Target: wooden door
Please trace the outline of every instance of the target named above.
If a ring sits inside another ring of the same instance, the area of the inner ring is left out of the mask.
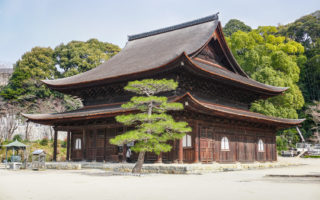
[[[77,161],[79,161],[83,159],[83,150],[82,152],[83,148],[83,143],[82,134],[80,133],[72,133],[72,152],[71,157],[72,155],[72,160]]]
[[[194,138],[194,134],[190,133],[189,133],[185,135],[182,140],[183,150],[183,162],[187,163],[191,163],[194,162],[194,148],[195,144],[194,143],[195,139]]]
[[[105,158],[104,157],[105,141],[105,129],[99,129],[97,130],[96,143],[96,161],[104,161]]]
[[[96,159],[96,130],[88,130],[87,133],[87,160],[90,161],[95,161]]]
[[[111,162],[119,162],[118,147],[119,146],[114,145],[109,142],[110,139],[115,137],[116,135],[121,133],[123,128],[122,127],[120,131],[120,128],[108,128],[106,129],[105,150],[105,160]]]
[[[275,156],[274,153],[272,141],[272,139],[273,138],[269,137],[268,138],[267,137],[265,142],[266,152],[266,161],[273,161]]]
[[[214,158],[214,145],[213,132],[213,128],[205,127],[201,127],[200,130],[200,161],[205,163],[209,163],[213,162]]]

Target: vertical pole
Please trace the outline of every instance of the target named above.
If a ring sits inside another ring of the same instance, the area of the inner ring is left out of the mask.
[[[67,136],[67,151],[66,160],[69,161],[70,161],[70,132],[68,129]]]
[[[198,163],[199,161],[199,133],[198,122],[195,122],[195,126],[192,128],[194,128],[193,130],[195,138],[194,141],[194,163]]]
[[[157,160],[156,163],[162,163],[162,152],[159,152],[161,153],[157,156]]]
[[[108,161],[107,160],[106,155],[107,141],[107,130],[105,127],[104,132],[104,154],[103,152],[104,158],[104,162]]]
[[[179,146],[178,150],[179,148],[178,157],[178,163],[182,164],[183,162],[183,141],[182,140],[184,139],[180,139],[179,142]]]
[[[173,155],[173,163],[178,163],[178,143],[180,143],[176,140],[174,140],[173,143],[173,150],[174,148]]]
[[[53,157],[53,161],[56,161],[57,159],[57,138],[58,132],[55,128],[54,131],[54,142]]]
[[[86,148],[85,149],[86,145],[85,132],[85,131],[84,127],[82,130],[82,144],[81,148],[82,156],[81,160],[85,160],[86,150],[85,152]]]
[[[95,129],[93,130],[94,138],[93,136],[94,140],[94,154],[93,158],[94,162],[96,162],[97,148],[96,143],[97,145],[97,129]]]
[[[124,162],[125,164],[126,160],[127,156],[126,158],[127,147],[128,148],[126,144],[124,144],[123,147],[123,154],[122,158],[123,156],[122,162]]]

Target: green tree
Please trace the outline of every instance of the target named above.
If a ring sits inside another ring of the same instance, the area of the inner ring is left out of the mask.
[[[317,11],[313,13],[302,17],[298,19],[294,22],[283,26],[279,26],[279,30],[280,34],[284,35],[294,40],[303,44],[307,49],[307,50],[312,47],[318,38],[320,38],[320,10]]]
[[[251,78],[260,82],[271,85],[282,87],[290,87],[284,94],[265,100],[260,100],[252,103],[251,110],[257,112],[267,115],[286,118],[298,118],[297,110],[301,109],[304,104],[304,99],[300,90],[297,84],[299,80],[300,70],[297,63],[305,58],[303,54],[304,52],[304,48],[301,44],[283,36],[278,36],[278,31],[276,27],[268,26],[260,27],[247,33],[242,31],[238,31],[232,34],[230,38],[227,39],[233,53],[239,63]]]
[[[24,107],[24,112],[53,112],[76,109],[81,106],[81,102],[74,98],[49,89],[40,81],[44,79],[51,79],[70,76],[92,69],[104,61],[105,61],[120,51],[119,47],[109,43],[101,42],[95,39],[91,39],[86,42],[72,41],[66,45],[62,44],[55,48],[54,50],[50,48],[36,47],[29,52],[27,52],[18,60],[14,66],[14,71],[9,81],[9,84],[1,90],[0,94],[8,103],[17,102],[20,107]],[[57,106],[55,102],[58,102],[59,106]],[[56,107],[60,107],[57,111]]]
[[[31,51],[26,53],[18,60],[14,66],[14,71],[9,81],[9,84],[1,91],[0,95],[7,100],[13,100],[20,101],[32,99],[36,98],[44,98],[50,96],[50,90],[41,84],[40,80],[45,79],[51,79],[56,77],[57,71],[53,57],[54,52],[51,48],[35,47]]]
[[[56,63],[59,67],[59,68],[63,70],[62,76],[65,77],[71,76],[80,73],[90,70],[94,68],[107,60],[116,54],[121,50],[118,46],[110,43],[105,42],[101,42],[96,39],[91,39],[86,42],[78,41],[72,41],[67,44],[62,44],[56,47],[54,55]]]
[[[320,10],[313,13],[302,17],[298,19],[294,22],[289,24],[278,27],[280,34],[290,38],[296,41],[301,43],[305,48],[305,54],[308,58],[298,64],[301,70],[301,78],[299,82],[299,85],[302,89],[306,102],[311,103],[315,100],[320,100],[320,84],[319,80],[320,72],[319,60],[320,50]]]
[[[226,24],[223,29],[224,34],[229,37],[230,36],[235,32],[238,32],[236,31],[240,30],[244,32],[250,32],[252,30],[250,26],[247,25],[241,21],[236,19],[233,19],[229,20]]]
[[[135,114],[121,115],[116,117],[116,121],[128,126],[134,126],[135,129],[126,132],[110,140],[110,143],[117,145],[122,145],[131,142],[135,142],[132,150],[139,153],[138,160],[132,171],[134,173],[140,173],[143,165],[145,152],[153,152],[159,155],[162,152],[166,152],[170,151],[172,147],[167,143],[169,140],[180,139],[187,133],[191,131],[191,129],[186,122],[176,122],[171,115],[166,114],[167,111],[182,110],[184,106],[180,103],[168,103],[167,97],[159,96],[155,96],[156,94],[177,89],[178,83],[172,80],[168,80],[164,79],[160,80],[145,79],[145,80],[129,82],[127,86],[123,89],[137,94],[141,96],[132,97],[128,103],[122,105],[122,108],[139,110],[140,112]]]

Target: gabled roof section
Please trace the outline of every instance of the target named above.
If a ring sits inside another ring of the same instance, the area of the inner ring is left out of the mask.
[[[192,64],[194,66],[200,69],[209,73],[215,77],[220,79],[221,80],[225,80],[230,83],[236,84],[239,88],[241,86],[246,86],[246,89],[257,90],[257,89],[261,92],[267,95],[266,97],[277,95],[287,90],[289,88],[287,87],[278,87],[264,84],[254,80],[250,78],[247,78],[238,74],[232,72],[221,67],[212,65],[211,63],[207,63],[201,62],[197,59],[189,59],[189,60]]]
[[[99,66],[89,71],[73,76],[65,78],[53,80],[44,80],[43,82],[52,88],[61,88],[76,85],[84,85],[88,83],[101,81],[112,78],[116,78],[130,75],[161,67],[165,65],[179,56],[184,52],[189,55],[195,52],[205,45],[211,38],[218,24],[218,15],[213,15],[207,17],[170,27],[153,31],[131,36],[129,36],[129,40],[124,48],[118,54]]]
[[[225,40],[225,38],[223,34],[222,27],[220,21],[215,31],[213,36],[209,42],[197,52],[193,55],[192,54],[192,58],[202,60],[213,64],[226,69],[242,76],[249,78],[249,77],[243,70],[237,62],[234,57]]]

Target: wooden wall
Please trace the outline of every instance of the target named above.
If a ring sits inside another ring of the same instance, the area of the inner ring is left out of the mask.
[[[234,123],[230,124],[202,120],[187,120],[192,129],[190,135],[192,139],[192,147],[183,147],[182,159],[184,163],[189,163],[198,162],[207,163],[218,162],[222,163],[239,162],[252,162],[257,161],[261,162],[270,161],[276,161],[277,157],[276,155],[275,132],[273,129],[262,127],[254,127],[244,126],[239,123]],[[121,147],[110,144],[108,140],[123,132],[127,129],[124,127],[102,128],[93,129],[93,127],[79,131],[72,131],[71,144],[71,159],[75,161],[81,160],[94,161],[117,162],[125,161],[125,154]],[[179,145],[182,145],[178,140],[170,142],[173,147],[171,152],[163,153],[161,157],[162,162],[178,162],[179,152]],[[145,157],[145,162],[155,162],[159,161],[159,156],[152,153],[147,153]],[[221,150],[221,141],[223,137],[227,137],[229,142],[229,150]],[[82,146],[81,150],[75,148],[75,142],[78,137],[82,142]],[[261,138],[263,142],[263,151],[258,151],[258,142]],[[132,157],[133,161],[137,159],[137,154],[133,153]]]

